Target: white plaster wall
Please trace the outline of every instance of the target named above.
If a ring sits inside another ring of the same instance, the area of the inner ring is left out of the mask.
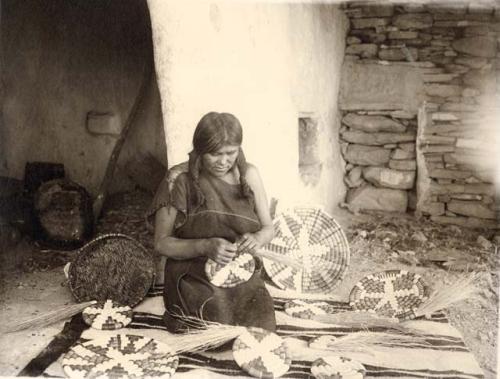
[[[278,198],[282,204],[293,203],[320,203],[331,212],[344,195],[343,176],[340,153],[337,141],[339,122],[337,114],[337,98],[347,22],[336,5],[245,2],[148,0],[152,20],[155,61],[161,96],[169,166],[186,160],[195,126],[203,114],[214,110],[234,113],[240,120],[244,129],[244,140],[243,144],[248,160],[259,167],[269,196]],[[323,169],[320,181],[314,188],[305,187],[300,181],[298,166],[298,118],[300,114],[311,112],[320,120],[321,135],[319,148]]]

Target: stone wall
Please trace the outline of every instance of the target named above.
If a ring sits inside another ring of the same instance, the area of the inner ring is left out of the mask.
[[[382,115],[378,112],[348,112],[342,120],[341,138],[344,142],[344,158],[347,163],[345,181],[349,189],[347,196],[347,203],[364,209],[405,212],[408,205],[408,192],[414,188],[416,175],[415,145],[416,133],[416,123],[412,115],[406,116],[411,118],[399,118],[402,114]]]
[[[449,112],[444,112],[424,106],[420,112],[417,151],[417,158],[419,170],[419,177],[417,185],[418,199],[417,210],[419,214],[429,215],[433,221],[472,227],[497,227],[498,212],[495,208],[495,175],[495,166],[499,162],[495,159],[496,149],[494,138],[498,138],[498,127],[500,123],[500,109],[491,108],[476,112],[472,107],[469,112],[464,110]]]
[[[500,56],[498,52],[500,29],[500,9],[492,2],[470,3],[371,4],[349,3],[343,8],[350,20],[350,29],[346,42],[346,65],[360,67],[382,66],[393,70],[418,71],[422,87],[413,90],[414,98],[383,103],[380,99],[360,103],[351,96],[340,96],[341,107],[344,111],[341,133],[346,170],[345,181],[350,188],[346,202],[355,208],[400,211],[416,208],[419,214],[431,216],[434,221],[469,226],[495,226],[495,171],[498,148],[495,129],[499,123],[500,90],[497,78],[500,70]],[[417,113],[411,100],[421,104]],[[396,85],[386,80],[388,88]],[[379,88],[381,95],[388,91]],[[365,71],[375,73],[371,68]],[[352,74],[347,80],[352,82]]]

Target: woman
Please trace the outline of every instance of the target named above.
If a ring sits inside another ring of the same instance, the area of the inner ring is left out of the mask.
[[[162,256],[167,257],[164,272],[164,298],[166,309],[164,319],[169,330],[175,332],[184,326],[176,316],[182,314],[194,316],[227,324],[261,327],[271,331],[275,331],[275,319],[272,299],[266,289],[261,276],[262,263],[256,258],[256,270],[248,281],[231,288],[216,287],[208,281],[204,267],[208,258],[220,264],[227,264],[240,252],[252,252],[269,242],[274,234],[265,191],[256,167],[246,162],[241,146],[242,140],[242,128],[236,117],[231,114],[211,112],[201,118],[193,135],[193,149],[189,156],[188,172],[178,175],[170,192],[167,179],[161,184],[153,202],[149,215],[155,217],[155,250]]]

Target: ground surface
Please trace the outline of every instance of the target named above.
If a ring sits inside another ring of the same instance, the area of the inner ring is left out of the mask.
[[[357,281],[367,274],[394,268],[401,268],[421,274],[433,289],[445,284],[449,284],[469,270],[475,270],[483,273],[478,283],[483,291],[482,296],[456,304],[447,311],[452,324],[460,330],[464,337],[466,345],[471,349],[484,371],[486,378],[496,378],[498,313],[498,284],[497,247],[489,241],[496,241],[491,231],[466,229],[440,226],[424,220],[419,221],[409,216],[354,215],[340,209],[334,216],[346,232],[351,248],[351,261],[345,278],[336,291],[336,296],[347,301],[350,290]],[[76,252],[45,250],[25,238],[0,252],[0,317],[3,325],[9,322],[30,317],[73,302],[62,271],[62,266],[73,258]],[[145,227],[142,216],[151,199],[150,195],[140,192],[115,195],[107,204],[96,233],[120,232],[131,235],[150,248],[152,235]],[[0,334],[0,376],[15,376],[31,359],[37,355],[62,328],[62,322],[36,330],[26,330],[11,334]]]

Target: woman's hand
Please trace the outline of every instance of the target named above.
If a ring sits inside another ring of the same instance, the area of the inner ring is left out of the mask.
[[[208,244],[205,255],[217,263],[224,265],[228,264],[229,262],[233,260],[236,254],[237,250],[237,244],[234,244],[225,239],[221,238],[211,238],[207,240]]]
[[[250,233],[246,233],[241,236],[237,242],[238,242],[238,251],[242,253],[248,253],[252,254],[259,248],[261,244],[260,243],[257,239],[254,234]]]

